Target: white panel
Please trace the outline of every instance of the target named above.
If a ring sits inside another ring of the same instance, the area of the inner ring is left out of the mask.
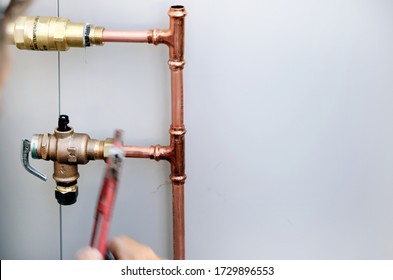
[[[387,0],[277,1],[183,1],[188,13],[186,20],[185,117],[187,131],[186,156],[186,237],[187,259],[393,259],[393,109],[393,3]],[[115,128],[124,128],[126,145],[167,144],[170,119],[170,89],[166,47],[134,44],[107,44],[85,50],[75,49],[61,55],[61,112],[69,114],[74,128],[98,139],[110,138]],[[57,55],[53,53],[36,53],[13,51],[13,72],[2,98],[1,135],[0,258],[58,258],[58,208],[53,197],[53,181],[43,184],[25,172],[19,161],[20,139],[36,133],[51,132],[56,124],[57,108]],[[149,245],[165,258],[171,258],[171,214],[168,164],[136,159],[126,161],[114,211],[111,235],[128,234]],[[166,27],[168,20],[167,13],[170,3],[166,1],[70,1],[61,1],[60,14],[76,21],[86,21],[112,29],[145,29]],[[72,258],[76,251],[89,243],[96,200],[103,173],[103,162],[94,162],[80,168],[80,195],[77,205],[63,208],[63,246],[65,258]],[[55,14],[45,1],[37,0],[29,13]],[[31,161],[34,165],[48,174],[52,172],[51,162]]]
[[[26,172],[21,164],[21,147],[23,138],[29,138],[35,133],[51,132],[55,125],[58,112],[57,69],[57,53],[37,53],[17,50],[13,47],[9,47],[11,58],[13,63],[9,79],[6,86],[1,95],[0,124],[1,143],[0,150],[0,259],[54,259],[59,258],[59,207],[54,198],[53,179],[45,183]],[[55,2],[47,3],[37,1],[29,10],[28,14],[33,15],[38,13],[55,14],[56,10]],[[42,161],[32,161],[32,165],[47,174],[50,179],[53,172],[51,163]]]

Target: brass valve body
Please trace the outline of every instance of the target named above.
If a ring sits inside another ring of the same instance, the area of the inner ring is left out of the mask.
[[[107,155],[108,151],[112,145],[111,139],[103,141],[92,139],[86,134],[79,133],[75,133],[73,127],[66,127],[70,130],[64,131],[56,129],[53,135],[49,134],[37,134],[32,137],[30,146],[32,157],[36,159],[41,159],[54,161],[54,169],[53,178],[56,182],[55,196],[59,203],[63,205],[69,205],[75,203],[78,195],[77,179],[79,179],[78,164],[85,164],[92,160],[104,159]]]
[[[102,39],[103,27],[95,27],[85,23],[72,23],[69,19],[57,17],[31,16],[21,16],[7,26],[7,41],[12,44],[15,44],[19,49],[49,51],[65,51],[72,47],[78,47],[82,48],[94,45],[103,45]]]
[[[104,159],[104,141],[95,140],[90,138],[87,134],[79,133],[75,133],[73,128],[71,126],[69,131],[60,131],[56,129],[54,134],[37,134],[32,137],[31,144],[31,149],[32,157],[36,159],[40,159],[56,161],[60,163],[69,164],[86,164],[90,160]]]

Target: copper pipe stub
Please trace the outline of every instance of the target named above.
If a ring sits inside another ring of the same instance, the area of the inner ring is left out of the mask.
[[[108,30],[104,30],[102,36],[102,40],[105,42],[120,42],[139,43],[147,43],[149,40],[149,31],[122,31]]]

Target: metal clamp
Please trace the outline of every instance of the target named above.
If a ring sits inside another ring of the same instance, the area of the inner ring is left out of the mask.
[[[44,181],[48,180],[47,179],[47,176],[34,168],[29,164],[29,159],[30,145],[30,141],[26,139],[23,139],[22,152],[22,161],[25,168],[28,172],[39,178]]]

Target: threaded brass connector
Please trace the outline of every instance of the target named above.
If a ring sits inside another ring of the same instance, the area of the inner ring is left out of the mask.
[[[65,51],[72,47],[84,48],[93,45],[103,45],[102,35],[104,28],[102,27],[95,27],[89,24],[83,23],[72,23],[69,19],[57,17],[29,16],[21,16],[7,26],[7,41],[11,44],[15,44],[17,48],[28,50],[53,51]]]
[[[104,44],[103,39],[103,32],[105,28],[103,27],[91,27],[90,30],[89,36],[90,44],[93,45],[97,45],[101,46]]]

